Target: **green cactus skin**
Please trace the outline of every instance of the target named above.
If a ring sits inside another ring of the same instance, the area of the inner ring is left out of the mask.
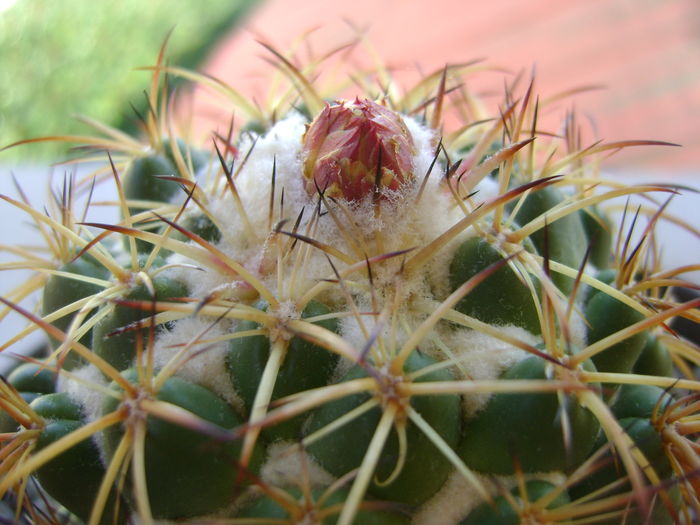
[[[599,281],[603,283],[608,285],[613,286],[618,272],[614,269],[608,268],[610,269],[603,269],[596,273],[595,278]],[[591,301],[597,294],[602,292],[596,288],[591,287],[587,287],[584,292],[585,304]]]
[[[657,413],[661,412],[673,401],[672,397],[661,388],[651,385],[626,384],[621,386],[611,406],[613,414],[619,419],[634,417],[650,418],[654,412],[654,408],[657,407]]]
[[[47,315],[74,302],[91,296],[103,290],[100,286],[92,283],[57,275],[50,275],[43,289],[41,311],[42,315]],[[108,272],[86,256],[75,260],[67,263],[58,268],[59,271],[92,278],[108,279]],[[68,330],[76,314],[74,313],[55,320],[52,325],[64,332]],[[74,352],[70,352],[64,361],[63,368],[72,369],[85,362]],[[89,331],[79,339],[80,343],[89,347],[93,333]],[[59,342],[51,338],[51,343],[54,348],[58,347]],[[89,319],[95,313],[94,309],[85,319]]]
[[[569,214],[555,221],[547,223],[546,242],[545,247],[545,232],[542,228],[530,236],[540,255],[546,255],[551,259],[577,270],[584,258],[587,244],[587,237],[579,214]],[[549,186],[529,194],[513,219],[518,223],[524,224],[544,214],[565,200],[565,195],[557,188]],[[570,294],[573,288],[574,280],[553,271],[552,280],[565,294]]]
[[[20,392],[44,394],[49,394],[55,391],[57,377],[54,371],[38,363],[23,363],[13,370],[6,380]]]
[[[668,350],[659,340],[654,334],[648,334],[646,342],[639,357],[635,363],[633,369],[634,374],[668,377],[673,377],[673,362],[670,354]]]
[[[664,450],[663,443],[658,432],[647,417],[629,417],[620,419],[619,423],[643,454],[659,477],[663,480],[668,478],[672,473],[672,469]],[[625,476],[624,470],[609,452],[600,462],[601,468],[590,475],[580,483],[571,488],[570,493],[576,499],[581,498],[614,482]],[[657,498],[653,510],[658,520],[651,523],[673,523],[660,498]],[[625,523],[641,524],[646,522],[639,515],[638,511],[634,507],[629,518]],[[629,490],[629,483],[618,489],[614,492],[620,493]],[[604,435],[596,448],[605,445],[606,441]],[[620,517],[615,520],[606,523],[620,523]]]
[[[600,292],[593,295],[587,302],[585,313],[589,325],[588,334],[588,340],[589,344],[596,342],[644,319],[644,316],[640,313],[609,295]],[[593,357],[593,361],[599,371],[629,373],[642,352],[647,339],[647,332],[639,332],[615,344]]]
[[[259,498],[244,508],[237,514],[237,518],[261,518],[260,525],[265,525],[264,518],[268,518],[270,525],[281,523],[292,525],[307,523],[317,523],[321,525],[336,525],[339,511],[348,494],[348,490],[340,489],[324,499],[324,504],[319,509],[314,505],[309,513],[301,513],[301,518],[296,519],[284,508],[271,498],[266,496]],[[368,510],[359,510],[354,522],[359,525],[406,525],[410,524],[410,519],[404,515],[388,510]],[[303,499],[300,489],[293,488],[287,492],[298,501],[300,509],[306,510],[308,504]],[[314,501],[319,500],[323,495],[322,491],[317,489],[310,492]],[[313,516],[324,512],[329,514],[319,521],[307,521]],[[336,512],[330,511],[334,506],[338,506]]]
[[[285,396],[326,385],[332,376],[337,360],[337,356],[321,348],[298,337],[293,337],[290,341],[282,364],[275,381],[275,386],[271,399],[275,400]],[[268,338],[263,335],[234,339],[230,343],[227,358],[227,366],[232,380],[244,402],[246,409],[250,412],[270,351],[270,343]],[[264,434],[269,440],[284,439],[298,439],[301,435],[301,426],[305,420],[302,416],[290,419],[265,430]],[[329,308],[321,303],[312,300],[302,312],[302,318],[313,317],[330,313]],[[316,323],[320,326],[334,332],[337,332],[337,321],[333,318]],[[243,321],[238,324],[236,331],[250,330],[259,328],[259,324],[249,321]]]
[[[140,200],[167,203],[181,193],[180,185],[174,180],[168,180],[168,177],[179,177],[179,170],[171,149],[170,138],[163,141],[161,153],[154,153],[134,159],[124,175],[124,195],[127,200]],[[208,156],[199,150],[189,149],[193,169],[195,173],[203,168],[208,160]],[[188,157],[188,148],[184,141],[178,138],[176,142],[183,160],[187,163]],[[137,238],[136,245],[139,252],[148,253],[153,245]],[[147,231],[156,232],[162,230],[162,224],[157,224],[143,229]],[[134,215],[144,211],[141,207],[129,207],[129,214]],[[128,250],[128,238],[124,238],[125,246]],[[167,249],[163,251],[163,255],[168,253]]]
[[[188,231],[197,235],[206,241],[213,243],[218,243],[221,239],[221,232],[217,226],[205,215],[202,213],[197,213],[193,214],[190,214],[183,219],[181,226]],[[184,234],[179,231],[174,231],[171,236],[177,240],[186,241],[189,239]]]
[[[568,397],[567,413],[571,428],[571,448],[567,450],[563,439],[560,415],[561,406],[556,394],[542,393],[493,394],[486,407],[466,424],[463,437],[457,450],[467,465],[481,472],[497,474],[514,474],[516,461],[525,472],[536,472],[571,469],[583,462],[593,447],[600,427],[595,417],[572,396]],[[533,355],[515,364],[502,375],[502,379],[542,379],[546,377],[544,360]]]
[[[620,419],[620,425],[631,438],[654,468],[657,474],[663,479],[670,475],[673,471],[663,448],[663,442],[660,437],[658,432],[647,418],[633,417]]]
[[[157,155],[152,155],[135,159],[125,176],[124,191],[125,197],[130,200],[151,200],[161,202],[165,202],[178,193],[178,186],[171,181],[160,178],[158,176],[174,175],[175,169],[171,162],[163,156]],[[139,213],[139,208],[132,208],[129,213]]]
[[[113,311],[102,319],[94,326],[92,347],[94,352],[104,359],[118,370],[124,370],[132,366],[136,353],[140,331],[142,349],[146,348],[149,343],[149,329],[145,328],[127,331],[119,334],[109,335],[113,332],[146,318],[150,315],[148,311],[141,310],[124,305],[115,305]],[[187,297],[188,293],[187,288],[180,282],[165,276],[158,275],[152,279],[156,300],[165,301],[172,299]],[[145,284],[140,284],[133,288],[125,295],[124,300],[149,301],[154,300]]]
[[[155,154],[135,159],[127,171],[124,178],[124,195],[127,200],[146,200],[166,203],[180,192],[179,186],[175,181],[159,177],[174,177],[177,171],[174,165],[162,155]],[[140,239],[136,239],[136,246],[139,252],[148,253],[153,245]],[[159,221],[153,226],[145,227],[144,230],[154,233],[161,231],[163,227]],[[133,206],[128,209],[130,215],[135,215],[145,210]],[[130,241],[128,237],[123,237],[126,250]]]
[[[650,501],[650,509],[647,514],[643,514],[635,507],[627,509],[623,512],[618,512],[615,518],[596,522],[601,525],[620,525],[621,522],[627,525],[674,525],[678,523],[677,519],[670,513],[660,495],[656,494]],[[677,508],[681,505],[682,497],[679,489],[676,485],[666,490],[666,494],[672,505]]]
[[[72,420],[77,421],[82,419],[82,413],[80,407],[72,401],[66,392],[57,392],[43,395],[37,398],[32,402],[31,407],[37,414],[47,419]]]
[[[239,462],[241,442],[217,442],[198,432],[155,417],[151,415],[148,419],[145,447],[146,474],[149,500],[153,516],[160,519],[176,519],[212,513],[227,505],[246,478],[240,474]],[[243,422],[228,404],[206,388],[172,376],[166,380],[156,395],[156,399],[188,410],[200,418],[224,429],[233,429]],[[124,432],[123,428],[114,426],[104,431],[105,447],[108,457],[113,455]],[[119,401],[110,397],[105,399],[102,412],[109,414],[117,409]],[[136,381],[136,372],[132,369],[122,374],[131,381]],[[250,470],[256,470],[261,459],[257,454],[249,466]],[[120,390],[114,383],[111,388]]]
[[[160,202],[165,203],[181,193],[178,183],[166,178],[179,176],[177,165],[176,161],[171,150],[170,139],[163,139],[162,153],[157,152],[134,159],[124,175],[124,194],[127,200],[139,200]],[[208,155],[198,150],[189,149],[194,173],[202,169],[208,161]],[[176,141],[185,164],[188,158],[188,148],[185,142],[179,137]],[[143,210],[139,208],[129,208],[130,214],[137,214]]]
[[[494,499],[494,504],[484,503],[473,510],[459,525],[518,525],[523,523],[521,515],[503,495]],[[539,480],[530,480],[525,483],[525,490],[529,503],[535,502],[549,493],[557,487],[548,482]],[[553,509],[567,504],[570,500],[566,491],[561,491],[546,508]],[[517,487],[510,491],[519,505],[523,504]]]
[[[37,478],[44,490],[79,518],[87,522],[104,474],[104,469],[100,460],[100,453],[94,441],[89,438],[78,443],[54,458],[37,470]],[[66,393],[54,393],[36,398],[30,407],[40,416],[46,420],[46,424],[42,429],[36,444],[38,451],[70,434],[84,425],[80,409],[69,397]],[[116,523],[123,523],[125,504],[120,502],[117,511],[117,494],[113,490],[108,499],[100,524],[104,525],[113,524],[115,512],[121,512]]]
[[[673,474],[672,469],[663,449],[664,445],[657,430],[650,418],[659,414],[674,400],[663,389],[650,385],[640,385],[628,384],[620,387],[611,406],[613,412],[622,427],[641,451],[662,480],[666,480]],[[571,493],[578,498],[586,495],[624,477],[625,473],[609,452],[600,461],[601,468],[573,487]],[[651,523],[664,525],[674,523],[673,518],[668,512],[661,498],[657,497],[653,503]],[[625,522],[640,525],[646,522],[634,507]],[[669,497],[678,504],[680,495],[677,486],[670,486]],[[596,446],[596,450],[606,445],[607,441],[602,434]],[[619,493],[630,489],[628,484],[619,488],[614,492]],[[602,522],[611,525],[620,521],[611,520]]]
[[[502,325],[513,324],[536,334],[542,333],[531,290],[519,279],[510,267],[502,267],[478,285],[456,305],[455,309],[465,314],[491,324]],[[456,252],[450,267],[450,286],[453,291],[467,280],[503,258],[492,246],[482,239],[474,238],[463,242]]]
[[[441,487],[451,469],[450,463],[412,423],[407,422],[408,453],[402,471],[395,480],[387,485],[372,484],[368,490],[377,497],[389,500],[412,504],[423,502]],[[374,408],[308,447],[308,452],[327,470],[337,476],[346,474],[360,465],[381,415],[379,408]],[[413,407],[442,437],[451,447],[455,446],[459,438],[461,416],[458,396],[452,395],[436,396],[415,396],[410,402]],[[309,434],[323,427],[368,400],[369,396],[365,394],[356,394],[326,404],[314,412],[306,429]],[[376,480],[386,480],[396,465],[399,450],[396,436],[393,431],[383,450],[382,461],[376,470]],[[405,365],[405,372],[414,372],[434,363],[432,359],[420,353],[412,353]],[[450,381],[453,377],[448,370],[442,369],[420,376],[415,382],[434,381]],[[367,372],[358,366],[354,366],[342,380],[349,380],[367,376]]]
[[[12,433],[17,431],[20,427],[20,426],[6,410],[0,408],[0,433]],[[30,403],[42,394],[31,392],[20,392],[19,394],[26,403]]]
[[[613,227],[608,217],[596,206],[593,206],[580,212],[581,221],[590,247],[590,252],[589,261],[599,269],[605,269],[611,264],[611,251],[613,239],[612,230]]]
[[[157,202],[167,202],[180,193],[178,183],[162,178],[164,176],[178,176],[178,169],[172,153],[169,139],[164,139],[162,153],[155,153],[134,159],[124,176],[124,192],[127,199],[156,201]],[[200,152],[193,149],[191,153],[194,172],[202,168],[206,162],[206,157]],[[176,139],[183,159],[187,162],[187,145],[180,139]],[[138,213],[138,209],[134,211]]]
[[[53,393],[55,389],[57,377],[53,371],[36,363],[23,363],[18,366],[11,372],[7,378],[7,382],[16,389],[25,402],[30,403],[40,396]],[[6,433],[15,432],[19,426],[17,422],[12,418],[8,412],[0,407],[0,433]]]

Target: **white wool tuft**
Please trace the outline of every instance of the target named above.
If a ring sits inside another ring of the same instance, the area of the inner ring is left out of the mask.
[[[230,279],[217,271],[207,268],[195,263],[190,259],[180,254],[175,253],[169,257],[168,261],[173,267],[168,270],[173,279],[180,281],[186,285],[191,297],[201,299],[207,297],[212,291],[230,286]]]
[[[71,372],[71,380],[60,380],[57,391],[61,392],[66,391],[73,402],[79,405],[85,420],[89,422],[97,419],[102,416],[103,405],[105,397],[101,389],[108,388],[110,383],[97,367],[88,364]],[[102,463],[105,465],[109,462],[104,451],[102,432],[98,432],[91,437],[97,445]]]
[[[497,180],[491,177],[485,177],[475,186],[474,191],[478,193],[474,197],[482,201],[486,201],[494,198],[500,195],[500,191],[499,184]]]
[[[227,371],[226,358],[228,347],[227,342],[217,342],[207,343],[206,341],[225,334],[226,330],[220,324],[212,325],[214,318],[199,317],[189,317],[179,320],[171,330],[161,330],[154,346],[154,364],[157,369],[161,369],[173,359],[177,359],[179,364],[175,375],[190,382],[198,384],[214,392],[224,399],[240,413],[244,413],[243,403],[235,391]]]
[[[455,525],[467,517],[469,513],[484,501],[474,487],[460,473],[455,471],[450,476],[439,492],[419,508],[411,521],[411,525]],[[475,473],[478,480],[491,496],[497,496],[501,494],[500,490],[512,490],[517,484],[517,476],[488,476]],[[547,481],[555,485],[562,484],[567,477],[563,474],[555,472],[547,473],[531,473],[523,475],[526,481],[533,479]]]
[[[285,207],[289,206],[294,217],[302,205],[308,205],[309,199],[303,186],[303,180],[301,176],[301,140],[305,127],[306,119],[298,113],[292,113],[272,127],[268,133],[256,139],[254,146],[252,137],[244,138],[240,146],[241,153],[246,154],[252,146],[252,152],[242,170],[236,179],[236,184],[243,201],[248,217],[256,231],[265,233],[268,229],[268,206],[272,184],[273,167],[275,174],[275,205],[279,207],[279,200],[284,187]]]
[[[569,331],[572,343],[579,348],[584,348],[587,343],[587,329],[586,322],[582,314],[583,309],[583,305],[581,302],[572,312],[571,318],[569,320]]]
[[[403,116],[403,120],[413,139],[416,150],[416,155],[414,159],[414,168],[416,177],[420,183],[429,170],[434,158],[438,141],[438,138],[434,130],[423,125],[412,117]],[[440,175],[440,164],[436,162],[430,177],[433,179],[439,179]]]
[[[441,335],[443,341],[453,354],[458,363],[457,369],[464,372],[465,378],[476,380],[489,380],[497,378],[508,368],[530,354],[521,349],[494,337],[477,331],[466,329],[456,329]],[[490,398],[490,394],[471,394],[463,396],[463,407],[466,417],[471,417],[482,408]],[[539,339],[525,330],[516,326],[508,325],[497,329],[508,336],[513,337],[532,345],[538,343]]]
[[[294,487],[308,481],[311,487],[331,485],[335,478],[328,473],[317,464],[315,460],[293,443],[281,441],[271,444],[268,448],[266,461],[261,470],[261,477],[264,482],[283,487]]]
[[[293,300],[280,301],[279,307],[277,311],[277,317],[280,319],[299,319],[301,315],[301,312],[299,312]]]
[[[284,190],[285,217],[294,220],[303,207],[308,207],[307,217],[311,215],[312,203],[303,187],[301,174],[300,149],[305,120],[299,113],[292,113],[272,127],[268,133],[262,136],[245,135],[240,144],[241,157],[251,152],[243,168],[235,179],[235,184],[241,199],[246,218],[251,225],[255,238],[251,238],[244,221],[228,190],[216,190],[220,197],[214,199],[207,205],[222,227],[222,239],[216,247],[258,277],[261,254],[260,246],[267,239],[272,226],[268,222],[270,195],[273,167],[275,175],[275,218],[279,213],[281,195]],[[192,296],[200,298],[207,296],[212,290],[235,286],[231,277],[224,274],[218,269],[204,267],[198,272],[183,268],[176,273],[190,288]],[[202,265],[176,253],[168,262]]]
[[[97,367],[88,364],[71,372],[71,380],[62,380],[59,385],[58,391],[66,391],[71,399],[80,406],[85,417],[89,420],[97,419],[101,414],[104,394],[98,389],[108,387],[110,382]]]

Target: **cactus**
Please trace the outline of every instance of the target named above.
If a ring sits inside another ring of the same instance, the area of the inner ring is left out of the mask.
[[[67,184],[47,213],[35,211],[24,199],[1,195],[5,205],[22,208],[45,235],[48,250],[13,247],[19,260],[7,266],[36,271],[1,302],[32,322],[2,346],[5,351],[33,330],[43,330],[52,341],[47,357],[30,359],[0,384],[2,423],[0,493],[18,522],[59,523],[69,512],[73,523],[118,523],[458,524],[643,523],[690,523],[698,507],[697,397],[700,385],[693,376],[700,350],[668,329],[667,321],[679,316],[697,321],[699,300],[677,304],[668,292],[682,270],[661,270],[653,225],[666,214],[662,198],[679,192],[668,185],[626,186],[599,176],[599,161],[606,153],[630,146],[666,144],[652,141],[599,142],[583,148],[570,115],[560,132],[541,129],[537,118],[545,103],[534,96],[534,79],[520,97],[516,83],[508,84],[498,118],[491,118],[459,79],[477,69],[473,64],[445,67],[403,92],[393,84],[378,101],[371,74],[356,97],[343,101],[314,83],[321,61],[299,70],[286,56],[268,48],[291,87],[266,108],[246,101],[232,88],[210,78],[165,65],[162,51],[152,73],[149,114],[143,119],[146,143],[96,122],[97,136],[51,138],[76,142],[105,162],[94,177],[114,184],[119,220],[113,224],[82,221],[76,198],[93,180]],[[210,137],[211,146],[193,146],[173,129],[165,76],[180,75],[226,93],[246,121]],[[610,199],[640,195],[659,206],[624,212],[618,234],[608,211]],[[43,295],[34,311],[18,303],[35,290]],[[647,217],[641,237],[633,245],[631,233]]]

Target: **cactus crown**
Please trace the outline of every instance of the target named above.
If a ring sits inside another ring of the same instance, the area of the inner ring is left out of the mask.
[[[601,142],[583,148],[572,115],[559,133],[541,130],[533,80],[519,99],[517,85],[508,85],[499,118],[489,118],[459,78],[476,70],[474,63],[434,72],[400,97],[395,86],[377,102],[368,97],[373,85],[352,101],[338,100],[310,82],[318,63],[302,71],[272,48],[281,73],[297,87],[292,98],[262,110],[213,79],[163,65],[163,51],[153,71],[150,113],[143,122],[148,144],[96,123],[100,137],[66,137],[109,159],[96,175],[113,179],[121,219],[115,225],[82,221],[72,198],[91,181],[65,186],[56,213],[37,213],[24,200],[1,196],[7,204],[24,209],[46,235],[48,255],[17,247],[18,267],[35,269],[37,274],[1,301],[33,322],[3,346],[5,350],[33,330],[44,330],[52,340],[50,356],[29,360],[0,385],[3,466],[0,489],[16,520],[56,523],[63,508],[83,523],[151,523],[162,520],[220,523],[425,524],[628,522],[690,520],[697,503],[696,382],[691,369],[700,359],[697,347],[674,334],[667,322],[678,315],[697,320],[699,301],[677,303],[668,292],[682,270],[662,270],[652,228],[664,214],[663,195],[676,192],[667,185],[627,186],[599,177],[599,157],[627,146],[663,144],[651,141]],[[248,121],[238,133],[215,134],[210,151],[191,147],[173,131],[164,72],[196,80],[228,95]],[[604,208],[613,198],[643,194],[654,206],[640,207],[632,221],[626,209],[618,233]],[[42,292],[40,311],[30,312],[16,302],[36,289]],[[644,214],[648,221],[635,245],[630,234]],[[448,130],[447,117],[461,121]]]

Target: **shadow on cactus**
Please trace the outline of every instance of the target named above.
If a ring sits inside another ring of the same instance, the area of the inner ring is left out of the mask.
[[[352,86],[356,94],[344,101],[314,82],[324,60],[299,70],[293,60],[268,47],[284,89],[259,108],[216,79],[164,65],[164,49],[151,69],[150,112],[142,120],[146,143],[93,121],[97,135],[39,138],[77,143],[86,161],[103,163],[84,180],[66,182],[42,213],[34,210],[24,197],[1,196],[6,205],[23,209],[44,236],[46,247],[4,246],[18,258],[3,269],[34,269],[34,274],[3,299],[3,316],[14,309],[32,323],[1,346],[6,351],[32,331],[43,330],[51,340],[48,356],[27,359],[0,386],[3,514],[20,523],[177,523],[408,524],[690,523],[698,510],[698,382],[693,377],[700,350],[667,327],[675,316],[697,322],[699,300],[677,304],[668,291],[689,268],[662,269],[653,226],[666,216],[665,201],[682,190],[666,185],[628,186],[599,177],[599,158],[625,147],[665,145],[654,141],[599,142],[583,147],[571,114],[559,133],[543,129],[537,117],[547,105],[534,96],[534,79],[522,89],[517,78],[507,83],[499,117],[490,118],[462,79],[486,68],[478,62],[444,68],[402,93],[381,68]],[[236,117],[226,133],[213,132],[204,148],[192,146],[188,130],[178,128],[166,85],[174,74],[223,93]],[[113,224],[87,222],[83,207],[93,183],[112,184],[120,220]],[[618,225],[609,216],[612,199],[641,197],[647,202],[634,211],[627,205]],[[35,290],[43,295],[36,309],[21,304]]]

